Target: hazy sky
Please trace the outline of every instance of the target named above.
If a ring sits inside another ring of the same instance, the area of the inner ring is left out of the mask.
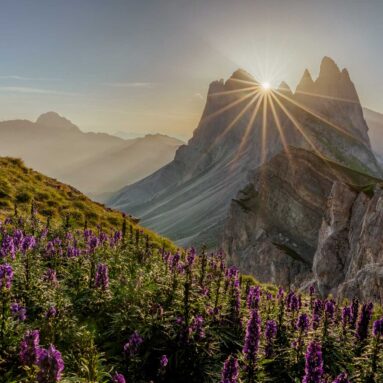
[[[203,108],[209,82],[221,78],[226,78],[238,67],[244,68],[261,80],[270,82],[276,86],[283,78],[294,88],[306,66],[316,77],[321,59],[324,55],[331,56],[342,67],[348,68],[364,105],[383,113],[383,41],[383,0],[377,0],[247,0],[19,0],[0,0],[0,120],[18,118],[36,119],[38,115],[49,110],[54,110],[67,117],[84,130],[115,132],[119,130],[139,133],[160,132],[187,139],[196,126]]]

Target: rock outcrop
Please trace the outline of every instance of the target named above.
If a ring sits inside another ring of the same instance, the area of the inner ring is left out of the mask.
[[[346,168],[306,150],[297,148],[289,147],[287,152],[281,152],[264,165],[250,174],[247,186],[233,199],[225,226],[223,248],[229,256],[229,261],[239,267],[244,273],[253,274],[259,281],[298,287],[306,280],[313,277],[311,273],[314,264],[318,271],[323,267],[323,279],[328,277],[331,268],[333,272],[329,278],[336,285],[334,274],[338,275],[343,270],[342,265],[335,267],[336,260],[321,262],[315,256],[318,243],[318,234],[326,208],[326,202],[335,185],[342,185],[346,190],[351,190],[347,185],[352,185],[356,189],[378,181],[366,175]],[[342,195],[339,190],[341,197],[335,196],[332,210],[343,212],[351,197]],[[331,248],[328,253],[330,258],[335,251]],[[335,219],[336,224],[341,225],[343,221]],[[345,234],[340,229],[339,238]],[[322,227],[323,233],[329,232]],[[341,248],[339,252],[348,250]]]
[[[383,301],[383,191],[380,185],[370,186],[362,191],[335,181],[327,202],[327,206],[319,234],[318,245],[314,258],[313,270],[320,292],[324,295],[333,294],[343,298],[351,298],[355,296],[363,300]]]

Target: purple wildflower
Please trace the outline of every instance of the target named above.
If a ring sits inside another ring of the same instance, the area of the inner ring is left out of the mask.
[[[160,359],[160,364],[162,368],[165,368],[168,364],[168,360],[167,355],[162,355]]]
[[[249,309],[253,309],[258,308],[261,292],[259,286],[251,286],[248,293],[246,302],[247,306]]]
[[[330,300],[325,302],[325,314],[327,319],[332,320],[334,317],[335,309],[335,305],[334,301]]]
[[[57,316],[58,312],[56,307],[54,306],[50,306],[45,315],[45,316],[47,319],[54,318]]]
[[[11,304],[10,309],[13,316],[20,321],[22,321],[26,320],[26,308],[22,306],[15,302]]]
[[[38,361],[38,365],[40,370],[37,376],[38,383],[52,383],[60,381],[62,372],[64,369],[64,363],[60,352],[51,344],[48,349],[42,349]]]
[[[320,299],[316,299],[314,302],[313,308],[312,321],[312,326],[315,331],[319,326],[322,315],[323,307],[323,303]]]
[[[48,268],[45,273],[44,272],[43,278],[45,281],[50,282],[53,284],[57,284],[58,283],[56,271],[50,268]]]
[[[11,265],[5,263],[5,264],[0,265],[0,289],[2,288],[9,289],[11,288],[13,277],[13,270],[11,266]]]
[[[272,354],[273,339],[274,339],[277,333],[277,323],[273,320],[267,320],[266,324],[265,335],[266,339],[265,354],[266,358],[270,358]]]
[[[296,323],[296,327],[301,333],[305,333],[308,330],[309,326],[309,318],[307,314],[303,313],[299,315],[299,316]]]
[[[350,325],[352,329],[355,329],[358,316],[359,308],[359,303],[358,299],[354,298],[351,305],[351,314]]]
[[[243,352],[245,355],[247,360],[251,363],[255,363],[259,346],[261,331],[261,325],[260,327],[261,320],[259,315],[258,310],[254,309],[251,313],[250,319],[248,320],[247,325],[244,345],[243,348]]]
[[[205,336],[205,332],[203,327],[204,323],[204,320],[202,316],[201,315],[197,315],[194,319],[192,324],[190,328],[190,332],[195,334],[195,338],[198,339],[203,339]]]
[[[346,373],[344,372],[339,375],[338,376],[332,383],[350,383],[350,380],[349,382],[348,377]]]
[[[136,330],[130,337],[128,341],[124,346],[124,352],[130,357],[137,353],[139,346],[143,343],[143,339],[142,338]]]
[[[21,249],[24,255],[28,250],[30,250],[34,248],[36,244],[36,240],[34,236],[30,236],[28,235],[23,238],[21,246]]]
[[[95,277],[95,287],[104,290],[108,289],[109,285],[108,267],[106,264],[100,263],[99,263],[97,267],[97,269]]]
[[[351,316],[351,308],[349,306],[345,306],[342,310],[342,327],[345,328],[346,328],[347,324],[351,323],[350,322]]]
[[[368,328],[370,320],[371,320],[373,308],[373,304],[371,302],[363,305],[362,308],[358,323],[357,324],[357,329],[356,334],[357,338],[361,341],[363,341],[367,338],[368,334]]]
[[[117,373],[113,375],[112,380],[113,383],[126,383],[126,381],[124,375]]]
[[[195,259],[196,253],[195,249],[192,247],[188,252],[187,257],[186,255],[187,266],[190,268],[193,264]]]
[[[239,367],[238,360],[234,356],[230,355],[226,360],[223,367],[221,380],[220,383],[237,383],[239,378]]]
[[[303,378],[302,383],[321,383],[323,374],[323,363],[321,346],[319,342],[312,341],[307,348],[305,359],[305,374]]]
[[[21,364],[30,366],[37,363],[41,350],[39,346],[40,334],[38,330],[31,331],[27,331],[20,345],[20,351],[19,355]]]
[[[0,249],[0,257],[2,257],[11,256],[9,257],[14,260],[16,251],[14,243],[14,239],[13,237],[6,234],[5,234],[3,238],[2,243]]]
[[[373,334],[375,337],[379,337],[383,335],[383,316],[381,319],[374,321],[373,326]]]

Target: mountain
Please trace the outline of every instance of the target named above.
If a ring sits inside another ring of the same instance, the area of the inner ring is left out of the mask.
[[[23,120],[17,120],[0,122],[0,155],[18,157],[22,158],[28,165],[62,181],[73,185],[82,191],[88,193],[101,193],[116,190],[127,184],[138,180],[150,174],[173,159],[175,150],[183,143],[176,139],[162,135],[149,135],[145,137],[127,140],[103,133],[84,133],[70,121],[54,112],[49,112],[42,115],[34,122]]]
[[[174,160],[145,179],[123,188],[109,198],[108,203],[112,207],[131,212],[140,217],[145,225],[171,238],[181,245],[205,243],[209,246],[215,246],[220,242],[216,240],[222,232],[232,198],[247,184],[248,173],[265,163],[289,145],[309,150],[356,171],[378,177],[382,176],[382,172],[372,151],[368,135],[368,130],[354,85],[345,69],[341,71],[331,59],[324,57],[318,78],[314,81],[307,69],[294,94],[284,82],[276,90],[264,90],[252,76],[243,70],[238,70],[226,81],[215,81],[210,84],[206,103],[200,123],[188,143],[177,150]]]
[[[16,207],[18,216],[23,218],[30,217],[32,206],[34,207],[36,219],[44,224],[49,220],[51,227],[57,227],[66,223],[67,217],[72,228],[82,228],[86,226],[97,230],[101,229],[109,232],[117,230],[121,230],[124,218],[122,214],[90,199],[73,187],[46,176],[30,168],[26,167],[22,160],[8,157],[0,157],[0,222],[7,217],[14,216]],[[170,247],[170,242],[139,226],[137,219],[128,215],[127,222],[135,230],[142,230],[149,235],[152,242],[161,245],[165,244]]]
[[[322,223],[325,217],[339,224],[340,220],[333,216],[340,212],[347,222],[351,206],[344,210],[338,206],[348,200],[347,193],[338,192],[337,198],[328,203],[328,199],[333,193],[334,185],[340,185],[352,195],[354,201],[359,194],[363,196],[361,204],[370,198],[374,185],[383,184],[381,180],[343,166],[303,149],[289,147],[288,151],[279,153],[268,162],[249,174],[248,183],[231,202],[229,213],[225,223],[224,239],[222,244],[232,263],[236,265],[243,271],[249,272],[260,281],[281,284],[285,286],[299,286],[305,281],[313,280],[315,274],[321,291],[325,296],[331,292],[329,288],[323,288],[325,278],[332,281],[334,287],[338,287],[342,269],[334,267],[334,262],[340,262],[335,249],[343,249],[346,253],[346,247],[332,246],[331,250],[327,247],[326,254],[327,260],[321,260],[318,254],[326,248],[325,239],[334,242],[334,235],[335,230]],[[329,214],[330,204],[335,211]],[[380,243],[380,235],[374,239]],[[342,238],[348,235],[343,231]]]
[[[371,141],[371,145],[374,152],[375,153],[380,164],[383,164],[383,114],[376,112],[366,108],[363,109],[365,118],[367,122],[369,129],[369,136]]]

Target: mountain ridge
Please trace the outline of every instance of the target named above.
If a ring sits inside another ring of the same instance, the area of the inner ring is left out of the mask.
[[[175,138],[157,135],[127,140],[105,133],[82,132],[77,126],[67,119],[54,112],[48,112],[37,118],[36,122],[25,120],[13,120],[0,122],[0,155],[6,156],[21,157],[28,165],[62,181],[72,184],[86,193],[94,192],[98,194],[111,191],[144,177],[173,159],[176,148],[183,143]],[[108,166],[107,159],[103,160],[103,155],[114,156],[112,161]],[[101,172],[101,163],[104,170]],[[156,148],[157,152],[152,149]]]

